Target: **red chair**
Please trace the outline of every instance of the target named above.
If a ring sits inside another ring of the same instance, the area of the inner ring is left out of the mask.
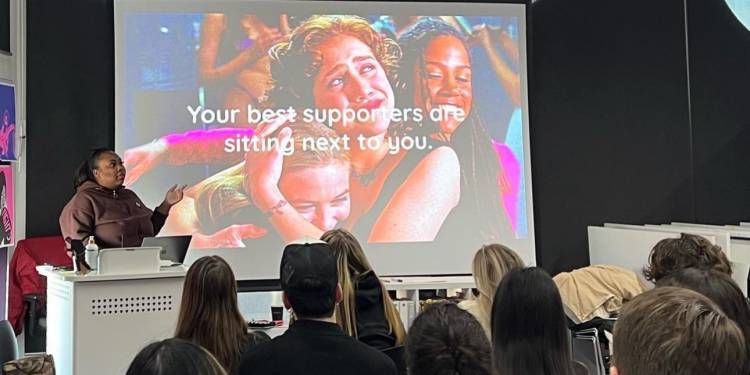
[[[46,237],[29,238],[19,241],[16,245],[9,268],[8,319],[12,325],[16,336],[23,332],[25,320],[29,322],[27,336],[34,336],[37,325],[37,321],[44,313],[46,290],[46,279],[39,275],[35,267],[44,264],[68,267],[72,266],[72,261],[66,253],[66,246],[62,236],[50,236]]]

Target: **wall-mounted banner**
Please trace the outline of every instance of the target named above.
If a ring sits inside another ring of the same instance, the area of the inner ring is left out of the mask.
[[[0,82],[0,160],[16,160],[15,147],[16,126],[15,99],[15,87],[11,84]]]
[[[14,245],[15,241],[15,237],[14,233],[15,227],[14,215],[13,180],[13,165],[0,165],[0,247],[5,247]]]

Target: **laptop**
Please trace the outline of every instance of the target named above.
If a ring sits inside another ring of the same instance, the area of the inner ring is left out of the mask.
[[[159,272],[160,266],[159,259],[160,247],[134,247],[130,248],[114,248],[102,249],[99,254],[98,265],[98,272],[100,275],[111,274],[129,274],[150,273]]]
[[[161,260],[168,260],[181,265],[184,262],[192,236],[188,235],[183,236],[174,236],[152,237],[144,238],[142,245],[144,247],[162,247],[161,256]]]

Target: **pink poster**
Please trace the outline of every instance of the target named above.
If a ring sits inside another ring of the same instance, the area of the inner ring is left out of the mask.
[[[0,247],[5,247],[13,245],[15,241],[14,231],[15,227],[14,217],[13,178],[13,165],[0,165]]]

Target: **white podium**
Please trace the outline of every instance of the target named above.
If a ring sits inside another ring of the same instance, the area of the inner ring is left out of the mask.
[[[112,275],[91,273],[87,275],[77,275],[71,271],[56,271],[47,266],[39,266],[38,270],[40,274],[47,277],[47,353],[54,355],[57,375],[124,374],[135,355],[145,346],[152,341],[173,336],[178,317],[186,268],[182,266],[164,268],[154,273]]]

